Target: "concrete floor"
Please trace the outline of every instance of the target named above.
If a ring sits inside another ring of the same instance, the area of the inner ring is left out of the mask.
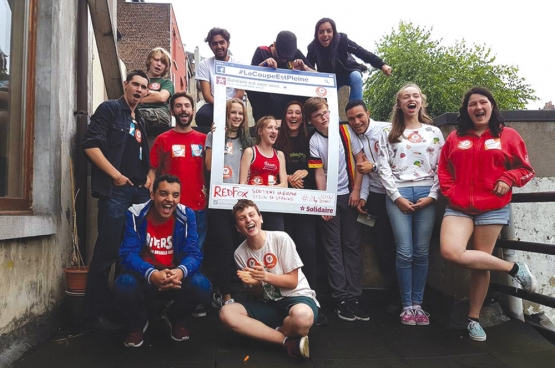
[[[310,360],[297,360],[288,356],[281,346],[273,346],[241,337],[223,328],[217,318],[217,311],[211,308],[206,318],[190,318],[188,325],[191,332],[190,341],[176,342],[170,339],[168,328],[156,313],[152,315],[143,346],[139,348],[125,348],[122,343],[124,334],[105,335],[90,333],[72,335],[70,329],[58,333],[42,346],[30,352],[12,367],[17,368],[44,367],[101,368],[116,367],[120,368],[167,367],[209,368],[218,367],[354,367],[424,367],[428,368],[471,367],[529,367],[540,368],[555,367],[555,347],[531,326],[519,321],[511,320],[486,329],[488,340],[482,343],[470,341],[465,330],[444,328],[442,317],[432,315],[430,326],[404,326],[398,321],[398,317],[385,313],[386,302],[382,294],[365,290],[363,305],[372,314],[369,322],[347,322],[339,320],[333,312],[331,300],[325,298],[322,302],[323,310],[329,318],[329,325],[325,327],[314,326],[310,333]]]

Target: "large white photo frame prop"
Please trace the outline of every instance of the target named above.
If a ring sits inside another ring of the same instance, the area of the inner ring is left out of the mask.
[[[215,66],[216,83],[214,89],[214,119],[216,127],[213,137],[211,173],[211,183],[209,195],[209,208],[231,209],[238,199],[252,199],[262,211],[319,215],[335,215],[338,169],[338,149],[332,147],[339,147],[339,133],[337,88],[335,74],[297,71],[236,64],[216,61]],[[223,183],[226,110],[226,87],[255,91],[313,97],[319,96],[326,98],[330,110],[329,135],[328,166],[327,185],[327,191],[298,189],[270,186],[255,186]]]

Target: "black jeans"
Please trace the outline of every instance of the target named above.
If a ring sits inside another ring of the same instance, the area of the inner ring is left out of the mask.
[[[208,209],[208,221],[210,230],[213,237],[213,244],[215,248],[215,256],[216,264],[214,278],[214,282],[219,288],[221,294],[231,294],[230,284],[236,273],[237,267],[234,260],[234,252],[242,240],[241,236],[235,227],[235,223],[231,216],[231,210],[217,209]]]
[[[388,213],[386,209],[386,194],[369,192],[366,207],[368,214],[377,216],[377,220],[371,230],[372,238],[374,242],[377,258],[378,266],[383,275],[388,287],[394,289],[398,288],[396,272],[396,250],[395,241]]]
[[[317,277],[316,242],[316,228],[317,220],[320,216],[301,214],[284,214],[284,220],[285,230],[293,240],[295,242],[297,251],[303,263],[302,270],[306,277],[312,289],[316,289]]]
[[[148,283],[144,276],[133,272],[126,272],[119,276],[114,283],[115,296],[118,303],[124,312],[130,328],[142,328],[145,324],[147,320],[147,310],[145,302],[158,297],[175,301],[168,312],[168,316],[171,321],[182,320],[193,311],[197,304],[209,297],[211,290],[211,285],[209,280],[204,275],[199,272],[188,276],[182,280],[182,284],[180,289],[161,291],[154,285]]]

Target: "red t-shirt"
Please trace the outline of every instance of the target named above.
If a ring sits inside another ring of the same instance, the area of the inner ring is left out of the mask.
[[[174,259],[173,240],[174,218],[173,216],[163,224],[155,225],[147,218],[147,235],[146,239],[148,247],[145,247],[141,255],[143,260],[151,264],[158,269],[171,268],[175,267],[173,260]]]
[[[253,148],[253,159],[250,166],[248,179],[247,183],[250,185],[257,185],[272,186],[278,184],[280,165],[279,159],[276,151],[274,148],[272,157],[266,157],[259,151],[256,145]]]
[[[204,160],[203,153],[206,135],[194,130],[188,133],[179,133],[174,130],[170,130],[159,135],[156,139],[150,153],[150,164],[152,169],[157,169],[157,175],[170,174],[177,176],[181,182],[181,198],[180,203],[185,205],[194,210],[201,210],[205,208],[206,204],[206,198],[204,188]]]

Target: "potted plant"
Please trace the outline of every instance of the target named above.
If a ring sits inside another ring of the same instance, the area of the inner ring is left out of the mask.
[[[84,295],[86,287],[89,268],[84,261],[79,248],[79,239],[77,230],[76,211],[76,200],[80,189],[75,192],[74,188],[75,186],[73,172],[73,162],[71,159],[70,164],[70,171],[71,193],[75,193],[72,197],[72,210],[73,214],[72,219],[73,223],[72,238],[72,246],[70,267],[65,268],[66,284],[66,294],[71,295],[80,296]]]

